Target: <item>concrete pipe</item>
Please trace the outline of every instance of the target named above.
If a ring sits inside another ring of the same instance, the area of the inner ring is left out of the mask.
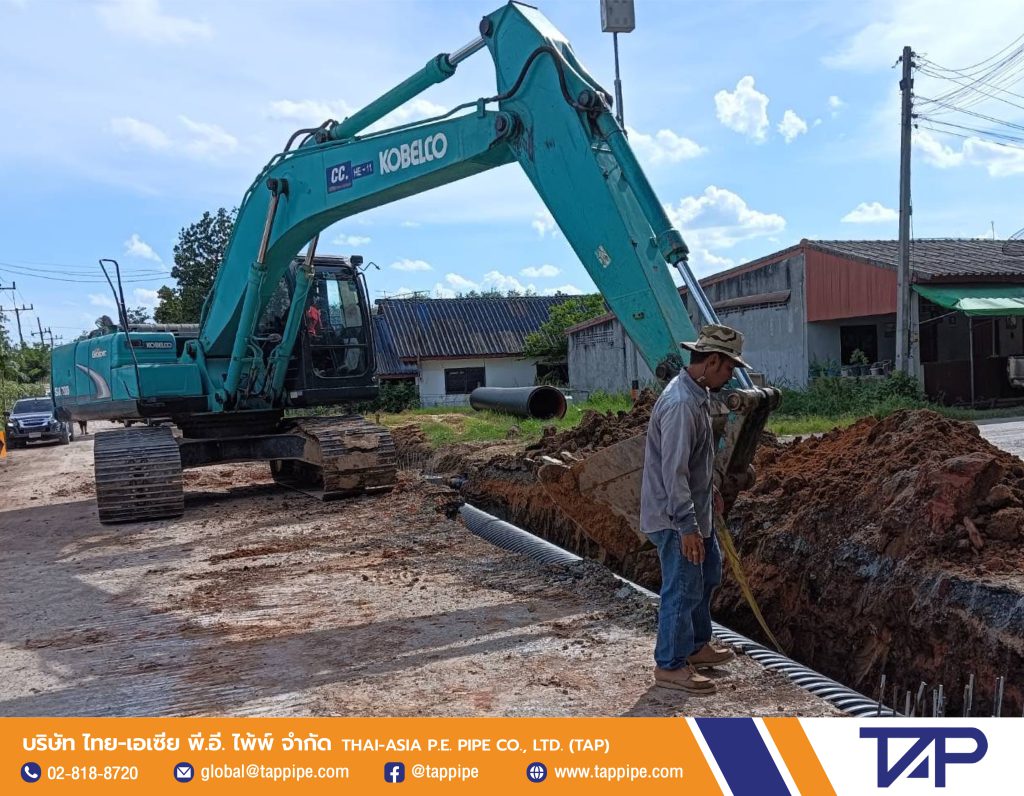
[[[564,417],[567,406],[565,396],[556,388],[549,386],[536,386],[532,387],[512,388],[481,387],[477,388],[470,393],[470,405],[476,410],[489,410],[513,415],[519,417],[545,420]]]

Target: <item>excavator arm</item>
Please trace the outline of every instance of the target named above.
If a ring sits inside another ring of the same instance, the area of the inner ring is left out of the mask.
[[[609,108],[608,95],[578,62],[567,40],[536,9],[512,2],[481,20],[479,38],[453,55],[439,54],[422,70],[349,119],[309,132],[306,142],[273,158],[247,193],[205,312],[194,354],[200,353],[210,376],[210,411],[274,405],[276,380],[251,339],[259,315],[295,254],[325,228],[342,218],[502,165],[519,162],[566,238],[653,371],[664,377],[676,372],[683,363],[679,341],[693,339],[694,329],[677,292],[669,269],[685,265],[687,250],[681,235],[672,226]],[[362,135],[364,129],[429,86],[452,75],[459,61],[486,46],[495,63],[498,94],[469,104],[465,115],[408,125],[388,131]],[[280,343],[284,350],[295,342],[286,338]]]
[[[654,373],[663,380],[679,372],[685,360],[681,342],[695,339],[695,329],[673,282],[672,269],[679,271],[703,321],[715,321],[714,313],[688,267],[686,245],[669,220],[612,113],[608,94],[577,60],[566,38],[536,9],[512,1],[481,20],[478,37],[456,52],[435,56],[425,67],[346,120],[295,133],[283,152],[273,157],[246,192],[195,339],[186,340],[177,359],[172,340],[131,338],[125,331],[69,350],[53,383],[64,384],[77,369],[93,374],[96,357],[108,353],[123,366],[122,350],[155,349],[141,364],[116,368],[118,394],[126,405],[147,400],[175,406],[175,421],[189,425],[188,443],[161,440],[165,448],[181,447],[180,464],[169,467],[167,481],[182,467],[229,460],[270,459],[277,478],[313,471],[328,494],[353,494],[370,484],[379,489],[393,483],[393,471],[360,451],[390,447],[387,431],[345,422],[279,424],[286,401],[285,374],[301,330],[318,234],[341,219],[514,161],[522,167],[570,245]],[[718,476],[727,501],[747,483],[756,441],[778,393],[751,387],[746,374],[739,371],[736,384],[717,402],[719,435]],[[642,444],[629,452],[604,451],[603,460],[539,475],[570,515],[583,496],[635,523]],[[429,87],[453,76],[459,63],[486,47],[494,61],[497,94],[458,107],[438,118],[371,132],[372,126]],[[306,264],[294,273],[294,289],[279,336],[260,335],[260,319],[302,247],[307,249]],[[111,480],[137,448],[149,455],[149,440],[135,440],[109,452]],[[562,500],[554,486],[574,481],[579,491]],[[132,505],[123,516],[165,516]],[[132,499],[142,506],[145,490],[132,486]],[[350,478],[353,467],[371,475]],[[178,511],[180,480],[171,509]],[[107,395],[86,398],[102,405]]]

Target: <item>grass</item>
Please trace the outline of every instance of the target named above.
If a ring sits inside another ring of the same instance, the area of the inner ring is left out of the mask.
[[[365,413],[371,417],[379,416],[379,422],[389,427],[412,423],[418,424],[433,447],[459,442],[500,441],[511,438],[537,440],[546,426],[555,425],[559,430],[575,426],[586,410],[605,411],[628,411],[632,403],[627,395],[594,394],[589,401],[570,405],[564,419],[547,421],[523,419],[488,411],[478,412],[466,407],[433,407],[408,410],[398,413]],[[806,391],[785,390],[781,409],[769,417],[767,429],[778,436],[804,436],[846,427],[867,416],[881,418],[901,409],[930,409],[953,419],[972,421],[1023,416],[1024,411],[1021,407],[989,410],[974,410],[933,405],[913,395],[898,394],[857,396],[844,409],[842,398],[847,396],[828,394],[825,398]]]
[[[570,402],[565,417],[559,420],[537,420],[518,418],[490,411],[475,411],[468,407],[433,407],[408,410],[398,413],[379,413],[379,422],[388,427],[414,423],[420,426],[429,442],[435,447],[458,442],[497,441],[513,438],[535,439],[540,437],[544,427],[555,425],[559,430],[576,426],[587,409],[601,412],[614,411],[628,411],[632,403],[627,395],[594,394],[588,401],[576,404]]]

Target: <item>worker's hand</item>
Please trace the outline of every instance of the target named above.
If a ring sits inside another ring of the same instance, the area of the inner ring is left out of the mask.
[[[713,494],[714,510],[717,515],[724,518],[725,510],[724,498],[716,486],[713,490]]]
[[[681,545],[683,554],[692,564],[699,565],[704,561],[705,555],[705,550],[703,538],[699,531],[688,534],[681,535]]]

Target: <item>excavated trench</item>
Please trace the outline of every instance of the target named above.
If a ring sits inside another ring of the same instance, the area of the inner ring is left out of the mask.
[[[757,455],[758,484],[738,499],[728,520],[748,579],[768,623],[788,656],[862,692],[876,694],[881,674],[887,675],[886,701],[901,709],[906,691],[916,693],[924,682],[929,713],[932,689],[943,686],[946,715],[960,715],[965,684],[975,675],[972,715],[992,715],[998,677],[1005,677],[1002,715],[1020,715],[1024,705],[1024,462],[984,442],[973,425],[947,420],[929,411],[900,412],[880,422],[869,418],[848,429],[783,446],[767,438]],[[625,541],[632,532],[614,517],[595,514],[586,534],[549,499],[535,477],[538,457],[568,451],[579,457],[643,431],[651,403],[645,399],[631,413],[587,415],[578,427],[557,435],[552,428],[536,443],[467,444],[448,447],[427,460],[422,438],[410,427],[395,431],[400,458],[416,459],[432,472],[457,475],[466,501],[586,558],[600,561],[622,576],[657,591],[660,579],[656,552]],[[713,612],[719,622],[767,644],[728,567]]]

